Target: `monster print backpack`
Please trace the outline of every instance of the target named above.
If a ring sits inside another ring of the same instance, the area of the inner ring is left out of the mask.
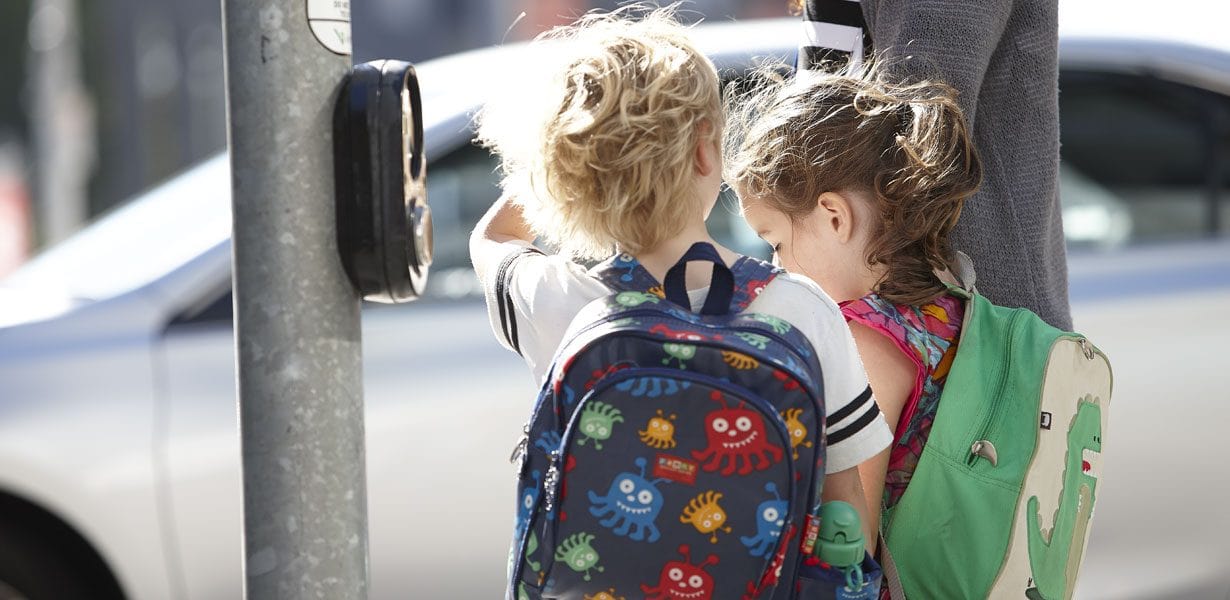
[[[710,244],[695,244],[659,283],[631,256],[618,255],[591,270],[614,294],[591,303],[575,318],[569,335],[560,346],[514,458],[520,472],[514,542],[510,556],[508,599],[675,599],[794,598],[822,580],[799,577],[817,561],[808,558],[816,539],[825,454],[821,368],[809,341],[787,322],[770,316],[741,312],[779,272],[769,264],[744,256],[728,268]],[[684,282],[686,263],[698,260],[713,262],[713,279],[701,314],[692,313]],[[814,592],[801,598],[835,597]]]
[[[1094,514],[1112,387],[1112,371],[1107,357],[1084,336],[1052,328],[1031,311],[995,306],[975,291],[972,261],[959,253],[958,269],[963,286],[950,286],[951,293],[967,301],[959,342],[929,436],[910,483],[891,516],[882,547],[886,582],[894,600],[909,598],[984,598],[1065,600],[1072,597]]]

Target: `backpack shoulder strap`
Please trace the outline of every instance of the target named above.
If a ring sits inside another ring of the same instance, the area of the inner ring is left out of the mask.
[[[609,288],[615,291],[656,292],[660,295],[661,285],[639,262],[636,258],[626,253],[618,253],[590,269],[589,274],[600,281]]]
[[[769,263],[752,257],[742,256],[730,267],[736,283],[731,305],[732,311],[743,311],[764,289],[771,281],[784,271],[780,268]]]

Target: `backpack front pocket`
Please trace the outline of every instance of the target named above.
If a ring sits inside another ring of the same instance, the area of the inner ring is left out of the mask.
[[[536,509],[541,519],[533,526],[538,552],[524,554],[539,571],[522,573],[521,580],[535,587],[546,598],[580,598],[605,592],[614,596],[672,599],[702,599],[740,597],[758,590],[767,573],[775,578],[783,563],[793,566],[797,552],[781,552],[792,538],[796,541],[807,500],[807,482],[797,483],[789,435],[783,419],[769,403],[741,388],[715,378],[678,370],[637,368],[604,379],[582,398],[571,418],[544,479]]]

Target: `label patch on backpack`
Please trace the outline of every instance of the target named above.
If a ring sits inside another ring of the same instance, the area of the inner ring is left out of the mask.
[[[659,453],[656,458],[652,474],[655,478],[662,478],[688,485],[695,485],[696,477],[698,470],[698,463],[691,460],[669,454]]]
[[[809,556],[813,553],[818,537],[821,523],[818,515],[809,514],[807,518],[807,523],[804,535],[802,549],[802,553]]]
[[[1041,429],[1050,430],[1052,426],[1052,420],[1053,418],[1052,413],[1043,411],[1041,412],[1040,425]]]

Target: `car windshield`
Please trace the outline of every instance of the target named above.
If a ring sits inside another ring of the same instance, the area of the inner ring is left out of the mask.
[[[229,194],[230,174],[225,155],[219,155],[153,189],[137,200],[115,209],[64,241],[53,246],[0,282],[3,286],[36,289],[43,293],[58,293],[75,299],[93,300],[111,297],[155,281],[193,258],[228,239],[231,229]]]

